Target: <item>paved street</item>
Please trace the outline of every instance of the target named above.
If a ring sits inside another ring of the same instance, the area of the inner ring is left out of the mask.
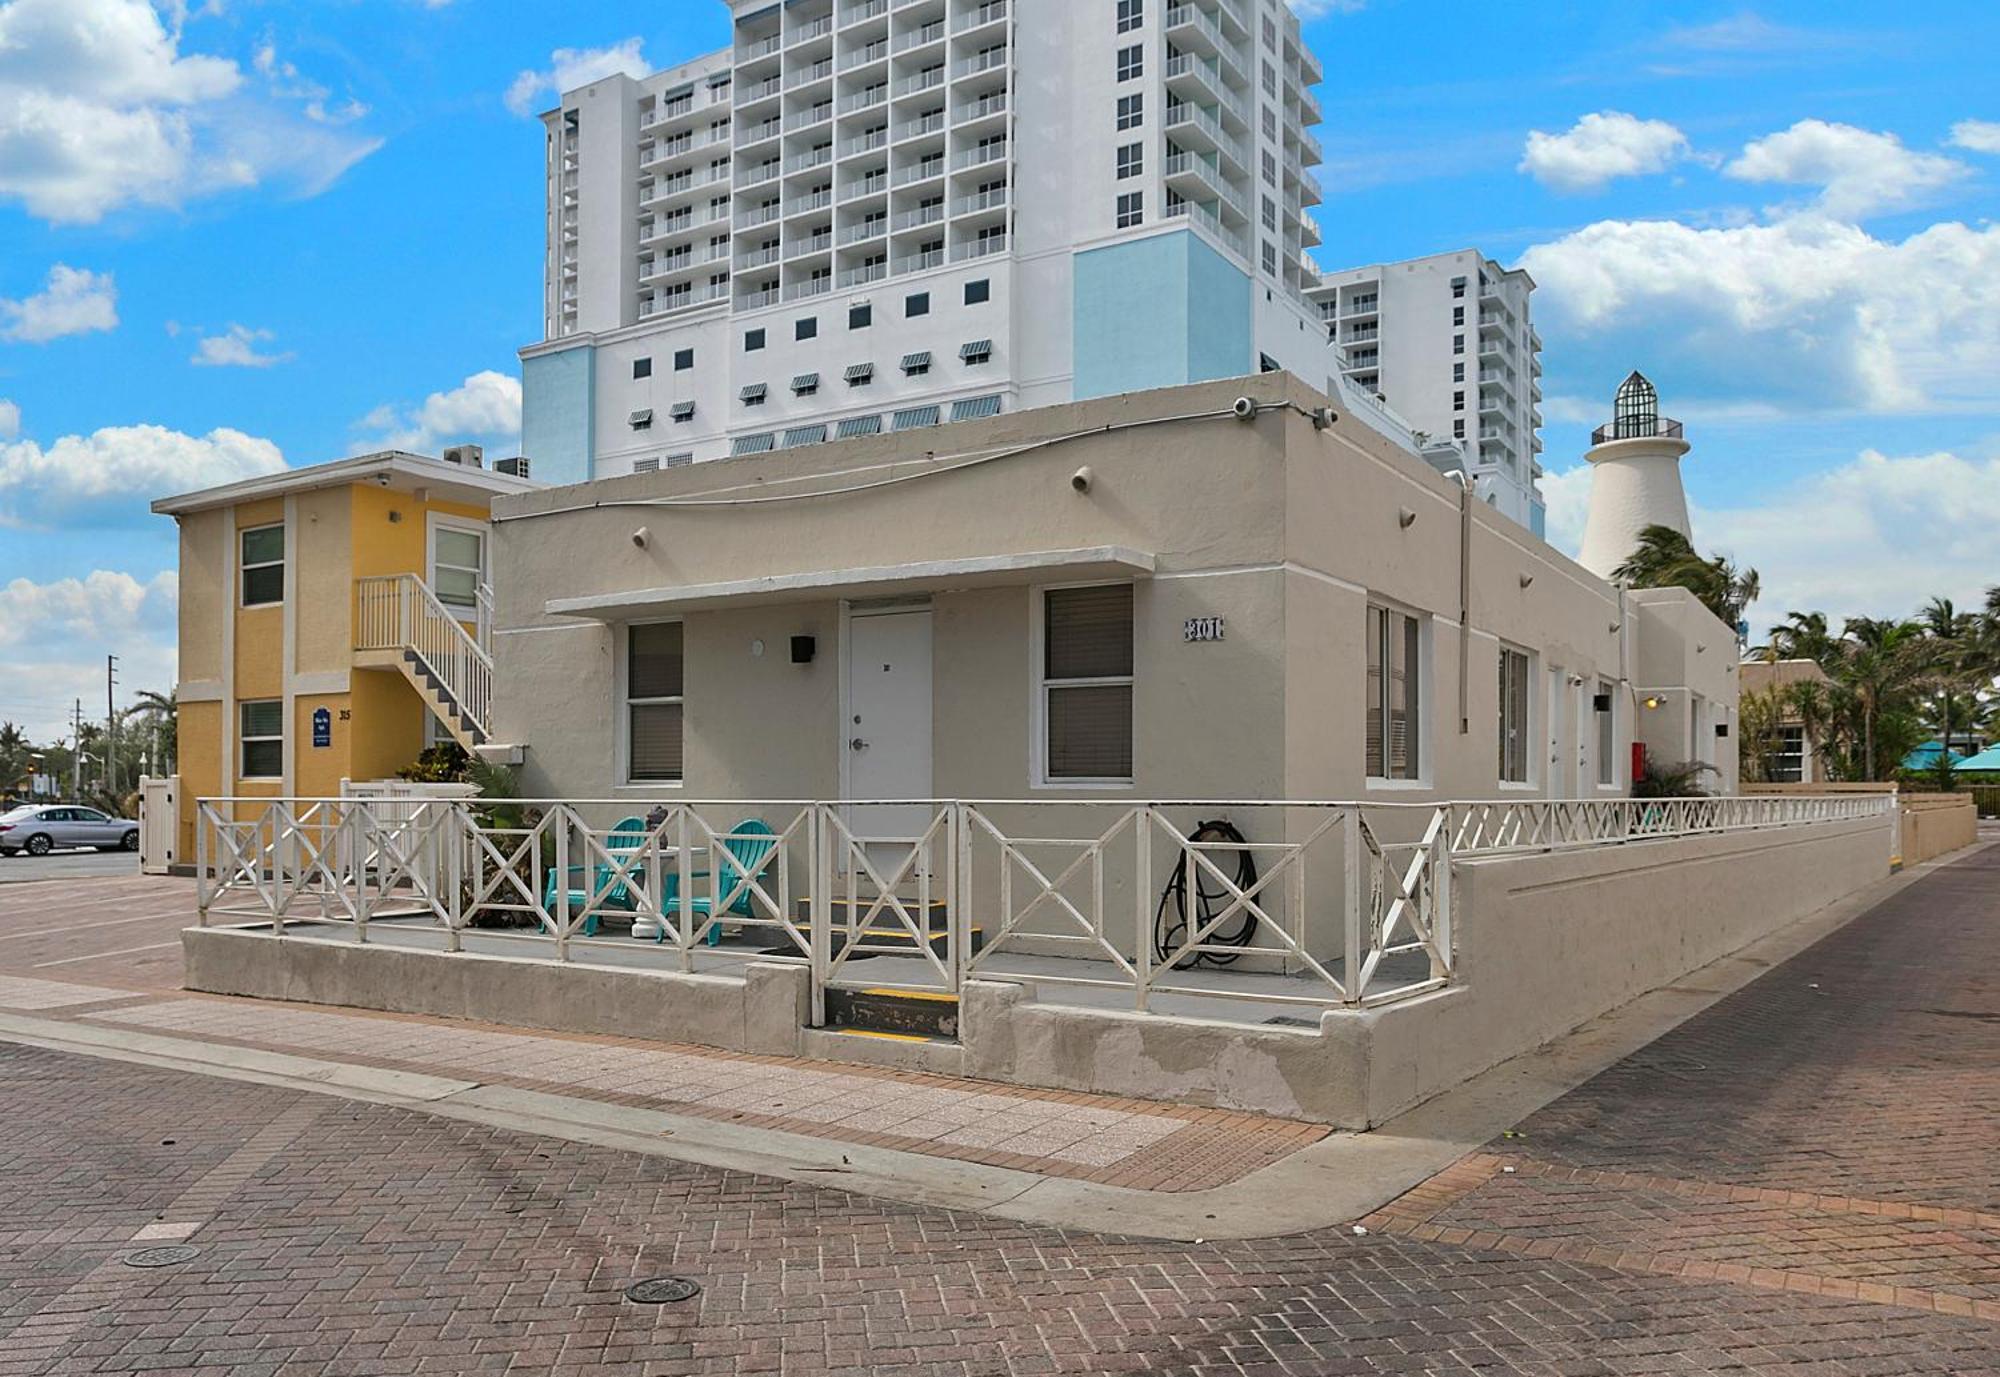
[[[1368,1220],[1363,1236],[1344,1227],[1248,1241],[1166,1244],[1015,1224],[315,1094],[0,1043],[0,1372],[409,1373],[1095,1373],[2000,1373],[2000,848],[1940,869],[1553,1104]],[[133,1010],[244,1009],[240,1001],[179,999],[112,977],[108,958],[89,980],[45,970],[0,982],[0,1005],[102,1027],[130,1023]],[[622,1298],[630,1281],[669,1272],[698,1279],[702,1295],[681,1305],[639,1306]],[[183,1240],[200,1251],[181,1264],[138,1270],[119,1261],[134,1248]],[[405,1030],[410,1064],[425,1064],[432,1024],[316,1013]]]
[[[136,853],[87,850],[62,850],[39,857],[24,854],[0,855],[0,884],[45,880],[133,876],[139,874],[139,861]]]

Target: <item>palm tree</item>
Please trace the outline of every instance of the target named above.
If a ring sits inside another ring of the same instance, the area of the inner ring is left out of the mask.
[[[1832,633],[1826,614],[1819,612],[1794,612],[1787,613],[1786,621],[1772,629],[1770,644],[1778,658],[1811,660],[1825,669],[1838,658],[1840,651],[1840,638]]]
[[[1881,778],[1876,751],[1878,731],[1886,710],[1898,704],[1917,679],[1921,670],[1922,627],[1916,622],[1861,617],[1846,619],[1843,637],[1849,644],[1844,660],[1845,678],[1858,700],[1861,716],[1863,778],[1871,781]]]
[[[1748,606],[1758,598],[1761,582],[1755,569],[1739,569],[1724,556],[1703,559],[1685,535],[1670,526],[1650,525],[1641,530],[1638,548],[1612,573],[1615,579],[1637,588],[1680,587],[1688,590],[1732,630],[1739,625]]]
[[[125,716],[144,723],[150,733],[153,745],[152,754],[160,773],[170,775],[174,773],[177,754],[177,689],[164,694],[148,690],[139,691]]]
[[[34,757],[33,747],[22,728],[10,721],[0,722],[0,796],[10,795],[29,773]]]

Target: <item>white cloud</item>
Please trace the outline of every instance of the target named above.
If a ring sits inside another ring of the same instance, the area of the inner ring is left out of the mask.
[[[0,399],[0,441],[10,440],[19,434],[20,412],[18,405],[6,399]]]
[[[1759,571],[1763,591],[1750,616],[1760,630],[1795,610],[1821,610],[1838,620],[1847,616],[1907,616],[1933,595],[1949,596],[1962,606],[1973,606],[2000,577],[1993,560],[1991,533],[2000,522],[2000,458],[1974,459],[1947,452],[1893,458],[1871,449],[1834,468],[1802,478],[1745,506],[1711,506],[1692,499],[1690,517],[1696,545],[1704,553],[1722,553]],[[1581,546],[1591,479],[1589,464],[1543,478],[1549,542],[1572,555]]]
[[[522,70],[510,85],[504,97],[507,108],[516,115],[531,116],[543,101],[617,73],[622,73],[637,78],[649,75],[653,69],[643,55],[643,38],[631,37],[609,47],[590,49],[557,49],[552,53],[550,68],[543,70]]]
[[[1749,508],[1695,508],[1690,517],[1703,550],[1724,550],[1760,571],[1764,592],[1752,615],[1761,628],[1792,610],[1823,610],[1834,616],[1908,616],[1932,595],[1949,596],[1961,606],[1976,605],[1996,579],[1992,532],[2000,523],[2000,458],[1973,459],[1946,452],[1896,458],[1868,449],[1851,462],[1805,479]]]
[[[1723,170],[1726,176],[1745,181],[1821,187],[1818,208],[1831,216],[1852,220],[1876,212],[1917,204],[1966,174],[1966,165],[1945,156],[1910,150],[1894,135],[1816,119],[1804,119],[1785,130],[1751,142]]]
[[[388,448],[430,454],[442,446],[465,441],[510,441],[520,436],[522,387],[517,379],[488,369],[467,377],[457,388],[430,394],[420,406],[411,409],[392,404],[378,407],[359,423],[367,436],[353,447],[356,453]]]
[[[1357,13],[1365,7],[1366,0],[1286,0],[1287,5],[1303,21],[1310,21],[1338,13]]]
[[[0,443],[0,525],[34,525],[54,521],[65,512],[87,504],[114,504],[138,516],[148,500],[283,470],[283,453],[272,442],[229,429],[216,429],[199,438],[152,424],[103,428],[87,436],[64,436],[45,448],[29,438]]]
[[[254,329],[233,323],[219,335],[203,335],[198,338],[196,352],[189,361],[197,366],[213,366],[263,368],[287,361],[294,356],[289,353],[260,353],[258,346],[273,339],[274,333],[267,329]]]
[[[1981,153],[2000,153],[2000,122],[1970,119],[1954,123],[1949,141],[1954,146]]]
[[[1654,119],[1643,120],[1625,112],[1605,111],[1583,115],[1571,129],[1561,135],[1531,130],[1518,169],[1560,193],[1597,192],[1615,178],[1656,173],[1691,155],[1686,136],[1670,122]]]
[[[1703,229],[1672,221],[1603,221],[1530,249],[1520,259],[1538,283],[1537,312],[1549,337],[1640,363],[1653,374],[1697,380],[1705,400],[1756,399],[1782,409],[1909,411],[1960,404],[1990,407],[2000,360],[2000,227],[1940,223],[1900,241],[1876,238],[1857,226],[1810,213],[1767,223]]]
[[[1546,539],[1559,549],[1573,556],[1581,549],[1588,508],[1588,499],[1591,480],[1591,465],[1580,464],[1563,472],[1547,472],[1538,484],[1545,503]]]
[[[177,576],[169,570],[143,580],[125,572],[98,569],[83,578],[65,578],[41,584],[22,577],[0,586],[0,649],[17,690],[5,715],[21,724],[33,740],[46,742],[68,734],[68,706],[77,699],[101,712],[104,692],[104,654],[117,653],[124,700],[136,689],[168,690],[176,682]]]
[[[22,342],[39,343],[74,334],[112,330],[117,326],[116,289],[112,274],[73,268],[59,263],[50,268],[44,290],[19,300],[0,299],[0,339]]]
[[[125,205],[177,206],[192,198],[283,178],[312,195],[380,142],[332,132],[292,113],[296,100],[287,92],[253,95],[234,59],[181,51],[185,5],[169,5],[170,26],[147,0],[0,0],[0,199],[17,199],[35,216],[54,223],[90,223]]]

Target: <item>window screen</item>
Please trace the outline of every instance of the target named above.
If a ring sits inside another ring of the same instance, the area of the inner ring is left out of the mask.
[[[281,524],[243,530],[240,534],[242,588],[242,603],[245,607],[282,602],[284,595],[285,529]]]
[[[1410,780],[1420,778],[1421,630],[1419,619],[1387,607],[1368,608],[1367,642],[1366,773],[1373,778]]]
[[[1524,783],[1528,781],[1529,687],[1530,662],[1527,653],[1502,646],[1499,657],[1498,778],[1504,782]]]
[[[1129,584],[1049,590],[1044,594],[1044,674],[1047,776],[1051,779],[1130,779],[1133,767],[1132,693],[1133,689],[1133,589]]]
[[[628,628],[627,705],[629,728],[629,778],[636,781],[679,781],[683,776],[683,624],[677,622],[637,625]]]
[[[283,776],[283,700],[244,701],[239,705],[241,757],[240,777],[248,779],[279,778]]]
[[[435,553],[433,575],[434,591],[441,602],[455,607],[475,607],[483,569],[483,539],[479,533],[441,528],[435,532]]]

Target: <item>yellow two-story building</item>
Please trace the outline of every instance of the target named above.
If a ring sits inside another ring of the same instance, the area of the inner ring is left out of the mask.
[[[491,500],[535,486],[525,477],[482,468],[474,448],[451,452],[457,462],[392,451],[312,466],[155,501],[153,511],[176,518],[180,532],[178,752],[181,784],[175,855],[194,858],[195,799],[218,797],[333,797],[344,781],[388,779],[436,741],[478,746],[490,722],[492,670],[488,646]]]

